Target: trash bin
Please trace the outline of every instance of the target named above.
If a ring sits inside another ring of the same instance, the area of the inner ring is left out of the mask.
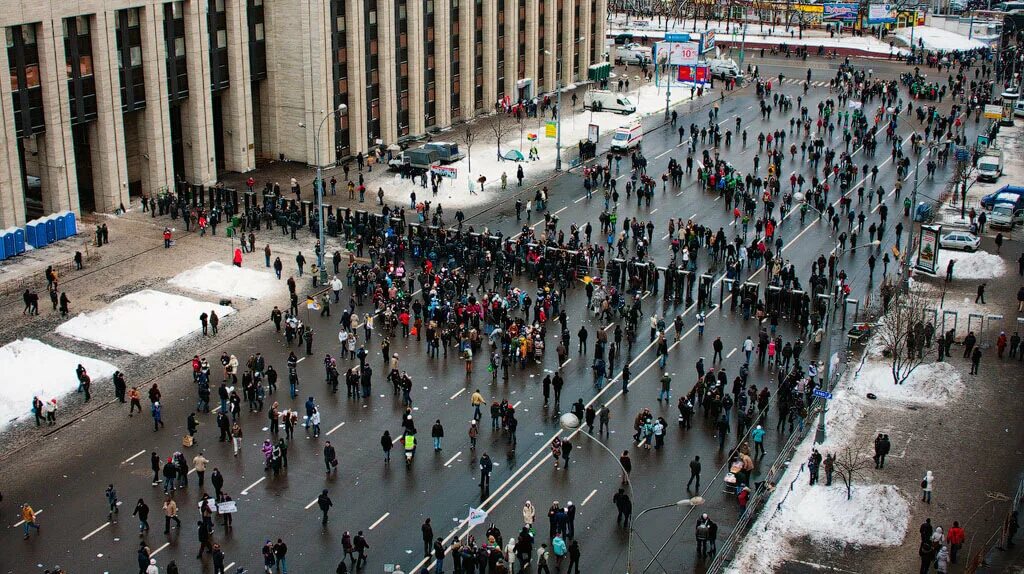
[[[226,236],[230,238],[235,236],[235,229],[234,225],[229,225],[226,229]]]
[[[240,216],[234,215],[236,216],[232,216],[231,221],[231,226],[234,227],[239,227],[240,225],[241,220]]]

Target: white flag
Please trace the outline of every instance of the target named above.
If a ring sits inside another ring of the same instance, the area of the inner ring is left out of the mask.
[[[484,523],[486,520],[488,515],[485,510],[473,508],[471,506],[467,521],[470,527],[473,527],[480,524]]]

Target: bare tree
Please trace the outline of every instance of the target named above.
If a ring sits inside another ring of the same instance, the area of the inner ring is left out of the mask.
[[[504,157],[502,151],[501,145],[503,140],[514,133],[517,128],[517,123],[512,117],[502,111],[498,111],[494,116],[489,126],[491,133],[494,137],[497,148],[497,153],[500,160]],[[558,110],[559,114],[563,110]]]
[[[961,204],[960,216],[962,220],[966,215],[966,204],[967,194],[977,181],[977,170],[970,161],[957,161],[955,165],[954,177],[953,180],[955,184],[954,193],[954,202],[956,201],[958,193]]]
[[[840,478],[846,487],[847,493],[847,500],[852,499],[852,485],[861,472],[870,466],[869,459],[853,449],[847,447],[834,458],[834,467]]]
[[[471,159],[471,151],[475,141],[476,135],[468,125],[459,141],[464,146],[468,164],[468,173],[472,174]]]
[[[907,379],[923,362],[923,355],[922,351],[924,343],[922,318],[927,303],[926,299],[914,290],[897,290],[893,291],[893,296],[883,316],[878,335],[878,339],[883,354],[889,362],[894,384],[903,384]],[[908,265],[910,254],[904,254],[904,259]]]

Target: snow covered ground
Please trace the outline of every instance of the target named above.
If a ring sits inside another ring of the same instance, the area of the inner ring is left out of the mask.
[[[277,280],[273,273],[238,267],[214,261],[203,266],[190,269],[179,274],[170,280],[171,284],[188,290],[211,293],[226,297],[239,297],[256,300],[276,294],[284,289],[284,282]]]
[[[1007,271],[1007,266],[1000,255],[979,251],[971,253],[943,249],[939,253],[937,272],[944,278],[949,260],[955,260],[953,275],[954,279],[992,279],[1004,275]]]
[[[958,396],[964,391],[965,386],[955,367],[947,362],[926,362],[915,369],[903,384],[895,385],[889,364],[873,349],[869,354],[868,358],[854,376],[853,385],[864,399],[868,393],[874,394],[879,402],[886,403],[941,405]],[[933,357],[928,357],[925,361],[931,361]]]
[[[412,180],[402,179],[397,172],[392,172],[393,180],[385,189],[387,199],[408,205],[410,192],[416,192],[417,198],[430,200],[447,208],[461,208],[503,201],[502,195],[516,189],[517,166],[522,165],[527,178],[536,178],[538,174],[554,173],[557,139],[545,137],[545,122],[550,120],[550,111],[546,117],[524,119],[521,132],[514,119],[503,120],[514,126],[511,134],[502,139],[500,151],[504,154],[511,150],[519,150],[528,158],[530,147],[537,146],[540,160],[518,162],[498,159],[498,146],[490,128],[474,128],[478,135],[468,157],[450,165],[459,173],[457,179],[444,179],[436,197],[431,197],[430,191],[419,186]],[[562,165],[564,170],[570,169],[570,159],[577,157],[577,143],[588,138],[588,124],[597,124],[602,141],[607,141],[616,128],[652,115],[664,113],[666,102],[666,90],[646,82],[637,89],[639,69],[634,66],[629,69],[630,90],[622,92],[637,108],[636,113],[625,115],[609,112],[594,113],[583,110],[584,89],[576,90],[578,102],[574,111],[571,104],[572,93],[565,91],[562,96],[563,117],[561,124]],[[690,89],[672,87],[670,101],[674,105],[690,100]],[[435,136],[436,141],[460,141],[463,132],[445,131]],[[504,171],[508,177],[508,191],[503,193],[500,188],[500,177]],[[482,194],[477,179],[482,175],[487,178]],[[530,133],[538,137],[534,142],[529,141]],[[460,143],[460,151],[466,152],[464,143]],[[494,118],[486,117],[483,121],[492,122]],[[468,192],[471,181],[474,193]],[[613,85],[619,76],[612,78]]]
[[[57,333],[70,338],[91,342],[104,347],[118,349],[144,356],[150,356],[165,349],[178,339],[202,329],[198,318],[201,313],[215,311],[221,319],[235,312],[233,308],[152,290],[143,290],[120,298],[104,308],[91,313],[83,313],[58,326]]]
[[[0,372],[4,373],[0,381],[0,429],[5,428],[10,422],[30,415],[33,396],[37,396],[44,401],[56,398],[59,413],[63,395],[76,390],[78,386],[76,369],[79,364],[83,365],[94,382],[111,377],[118,368],[104,361],[76,355],[33,339],[19,339],[0,347]]]
[[[925,49],[932,50],[955,51],[965,51],[973,49],[986,47],[985,43],[963,35],[931,26],[915,26],[913,30],[913,43],[917,46],[923,45]],[[908,45],[910,44],[911,28],[903,28],[896,32],[896,37]]]
[[[961,218],[959,202],[954,206],[951,200],[943,204],[937,212],[936,217],[936,223],[961,229],[968,229],[970,222],[967,212],[973,207],[978,214],[983,210],[980,203],[982,197],[995,192],[1007,185],[1015,185],[1024,180],[1024,119],[1016,118],[1015,125],[1001,127],[995,143],[1003,153],[1003,175],[995,182],[972,181],[969,185],[967,196],[967,206],[965,210],[965,217]],[[1005,236],[1010,234],[1004,231]]]

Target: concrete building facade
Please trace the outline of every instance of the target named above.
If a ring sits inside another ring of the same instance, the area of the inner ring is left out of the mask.
[[[5,0],[0,21],[7,42],[0,61],[10,72],[10,82],[0,82],[0,192],[0,229],[60,210],[111,212],[138,196],[154,196],[188,184],[212,185],[224,171],[245,172],[255,169],[259,160],[282,159],[325,165],[349,158],[379,143],[391,144],[435,132],[492,111],[497,100],[531,98],[586,79],[588,66],[603,61],[607,0]]]

